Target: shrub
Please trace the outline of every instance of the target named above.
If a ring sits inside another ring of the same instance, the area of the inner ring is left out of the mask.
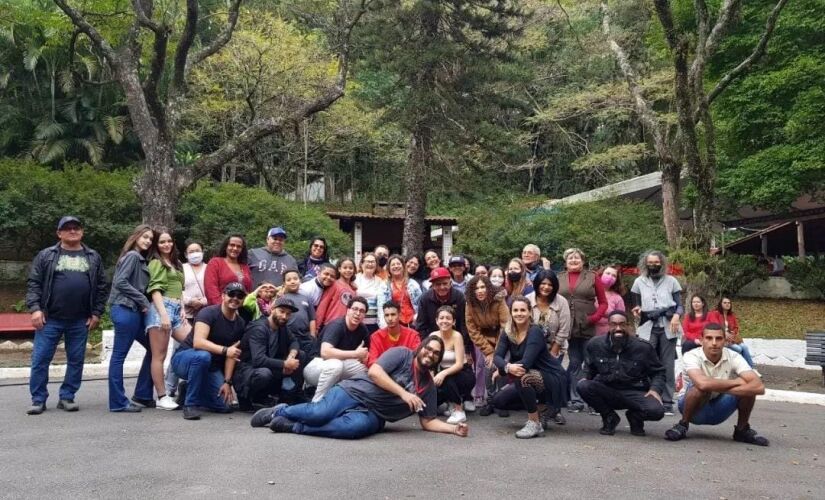
[[[528,243],[535,243],[542,249],[542,255],[553,261],[559,262],[565,249],[571,247],[579,247],[586,253],[591,266],[614,263],[635,265],[641,252],[651,248],[665,248],[666,242],[660,209],[648,203],[618,199],[587,203],[573,204],[550,208],[526,208],[515,206],[477,206],[460,216],[457,250],[471,255],[481,262],[504,263],[511,257],[520,256],[522,247]]]
[[[213,253],[228,234],[236,232],[246,235],[250,248],[265,245],[267,230],[274,226],[283,226],[289,235],[285,247],[298,261],[304,256],[309,246],[308,240],[315,235],[325,236],[333,257],[352,253],[352,242],[349,236],[338,229],[337,223],[325,215],[321,209],[286,200],[261,189],[230,183],[215,185],[208,182],[200,182],[195,189],[184,196],[178,212],[178,235],[200,241]]]
[[[789,281],[794,289],[807,291],[818,295],[821,299],[825,299],[825,256],[819,256],[817,257],[809,256],[802,260],[796,258],[786,259],[784,277]]]
[[[132,187],[133,171],[102,172],[88,166],[68,165],[62,170],[55,170],[27,161],[5,158],[0,160],[0,229],[14,246],[4,248],[6,254],[10,254],[17,259],[28,259],[39,250],[56,242],[56,224],[61,216],[69,214],[79,217],[84,223],[84,241],[103,255],[107,262],[112,261],[125,237],[140,219],[140,206]]]
[[[722,295],[736,296],[740,288],[755,279],[763,279],[767,277],[767,272],[763,267],[758,265],[755,256],[728,253],[724,255],[711,255],[705,252],[688,249],[680,249],[669,254],[671,261],[680,265],[684,271],[683,281],[686,289],[685,300],[695,293],[703,296],[710,301]]]

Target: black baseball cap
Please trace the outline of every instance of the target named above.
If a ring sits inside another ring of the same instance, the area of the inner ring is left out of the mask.
[[[297,312],[298,308],[294,304],[294,302],[290,299],[285,297],[281,297],[276,300],[274,306],[276,308],[282,308],[291,310],[293,312]]]
[[[466,263],[464,257],[459,255],[456,255],[451,257],[448,262],[448,267],[456,265],[459,265],[463,267],[466,267]]]
[[[245,288],[242,283],[236,282],[231,282],[224,287],[223,292],[225,294],[229,294],[232,292],[239,291],[245,294],[247,293]]]

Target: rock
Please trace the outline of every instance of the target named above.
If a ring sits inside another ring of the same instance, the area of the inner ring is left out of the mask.
[[[0,351],[9,351],[16,350],[18,346],[14,343],[10,341],[6,341],[1,343],[0,344]]]
[[[20,350],[25,350],[29,351],[33,349],[33,344],[31,341],[27,341],[19,344],[18,343],[17,349]]]

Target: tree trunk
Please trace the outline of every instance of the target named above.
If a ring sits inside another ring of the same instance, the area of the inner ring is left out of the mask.
[[[143,171],[136,184],[136,189],[142,205],[142,218],[144,223],[173,230],[175,226],[175,216],[179,198],[182,193],[182,184],[174,164],[174,154],[171,144],[157,146],[151,155],[146,158]]]
[[[681,240],[681,231],[679,214],[680,198],[680,169],[679,165],[667,164],[663,164],[661,181],[662,191],[662,200],[663,218],[668,244],[672,248],[679,248]]]
[[[427,127],[420,124],[415,127],[411,137],[407,171],[405,181],[407,193],[407,210],[404,223],[402,248],[404,255],[414,255],[422,253],[422,246],[425,234],[426,224],[425,218],[426,214],[427,193],[426,186],[426,174],[432,159],[432,131]]]

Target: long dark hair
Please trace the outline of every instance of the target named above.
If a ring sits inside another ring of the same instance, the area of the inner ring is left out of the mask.
[[[697,318],[694,310],[692,305],[693,299],[698,298],[701,300],[703,307],[703,311],[701,319],[703,322],[707,317],[707,302],[705,298],[698,294],[694,294],[690,300],[690,311],[688,315],[691,321],[695,321]]]
[[[342,278],[341,270],[344,263],[349,262],[353,265],[353,273],[352,277],[348,283],[349,283],[351,287],[355,288],[354,281],[358,271],[358,267],[352,257],[345,256],[339,259],[336,265],[336,270],[338,275],[338,279]]]
[[[473,307],[479,309],[487,309],[495,302],[498,289],[493,286],[488,276],[475,276],[469,280],[466,287],[465,298],[466,302]],[[479,283],[483,283],[486,287],[487,293],[486,297],[484,301],[479,301],[475,295],[475,292]]]
[[[405,257],[405,266],[406,268],[406,263],[412,259],[416,259],[418,263],[418,269],[415,274],[409,277],[419,282],[423,281],[427,279],[427,268],[424,261],[422,256],[418,254],[413,254]]]
[[[137,239],[147,231],[153,231],[153,245],[155,240],[154,235],[154,231],[150,225],[146,224],[141,224],[136,227],[127,239],[125,243],[119,256],[119,259],[125,255],[125,254],[134,249]],[[145,257],[147,255],[148,251],[139,250],[139,253]]]
[[[599,280],[605,269],[612,268],[616,270],[617,274],[616,280],[614,284],[608,289],[605,291],[612,291],[623,297],[627,291],[622,279],[622,273],[621,266],[617,264],[610,264],[603,266],[599,275]]]
[[[722,302],[724,299],[728,299],[731,303],[732,305],[732,300],[727,296],[723,295],[720,298],[718,304],[717,302],[716,310],[720,315],[724,316],[725,312],[722,306]],[[728,315],[734,315],[734,311],[731,304],[731,307],[727,312]]]
[[[309,246],[307,252],[303,261],[307,266],[309,264],[312,249],[312,245],[317,241],[321,241],[324,245],[324,251],[321,260],[323,262],[329,262],[329,247],[327,242],[325,238],[319,236],[315,236],[309,240]]]
[[[153,229],[154,236],[152,245],[150,248],[148,255],[149,260],[156,259],[160,261],[165,267],[169,267],[178,271],[182,270],[182,265],[179,257],[179,253],[171,231],[161,227]],[[159,242],[163,234],[168,235],[172,241],[172,248],[169,255],[169,263],[171,267],[167,265],[159,249]]]
[[[540,296],[539,285],[545,280],[549,280],[553,288],[553,290],[548,298],[548,304],[553,302],[558,293],[559,287],[559,281],[556,273],[551,270],[544,269],[540,269],[536,274],[532,282],[533,289],[535,294],[536,301],[538,302]]]
[[[241,239],[243,245],[240,253],[237,259],[239,263],[243,264],[247,264],[248,260],[248,247],[247,242],[243,234],[235,233],[229,235],[225,238],[220,246],[216,255],[217,257],[226,258],[227,256],[227,250],[229,243],[232,238],[237,238]]]

